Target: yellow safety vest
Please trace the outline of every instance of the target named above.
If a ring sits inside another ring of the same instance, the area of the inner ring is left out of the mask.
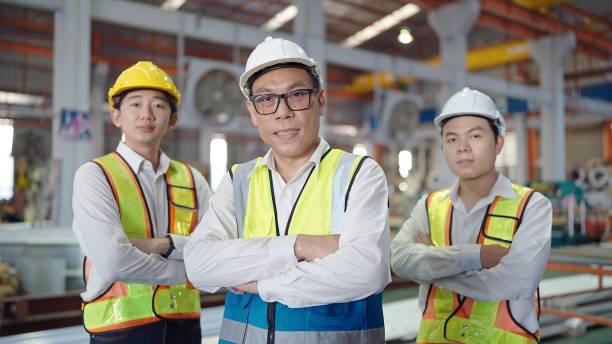
[[[416,343],[539,343],[539,331],[531,333],[515,320],[512,314],[509,301],[481,301],[462,296],[450,290],[431,284],[429,289]],[[520,226],[526,206],[534,190],[513,183],[512,187],[516,195],[513,200],[497,196],[487,209],[477,241],[481,245],[499,245],[510,249],[513,238]],[[452,246],[451,232],[453,208],[448,189],[431,193],[426,200],[431,242],[435,246]],[[539,300],[534,299],[534,306],[539,316]]]
[[[181,285],[156,285],[116,282],[111,285],[107,291],[92,301],[83,304],[83,321],[85,329],[92,334],[134,327],[159,321],[161,319],[198,319],[200,315],[200,293],[189,282]],[[118,152],[113,153],[93,160],[103,171],[115,197],[124,231],[129,238],[148,239],[154,237],[147,203],[136,175]],[[195,226],[198,212],[197,198],[194,179],[189,166],[177,161],[171,160],[165,179],[168,198],[168,232],[176,235],[189,236]],[[87,282],[92,263],[88,258],[84,259],[84,281]]]
[[[238,228],[238,237],[245,239],[297,234],[321,235],[340,234],[352,184],[366,158],[358,156],[332,148],[322,156],[317,171],[312,167],[292,209],[285,228],[279,228],[274,195],[272,174],[268,167],[261,163],[261,158],[231,168]],[[384,325],[382,307],[382,294],[378,293],[357,301],[298,308],[291,308],[281,303],[263,301],[259,295],[247,293],[240,295],[228,292],[225,302],[224,315],[218,343],[243,343],[248,342],[294,344],[317,343],[384,343]]]

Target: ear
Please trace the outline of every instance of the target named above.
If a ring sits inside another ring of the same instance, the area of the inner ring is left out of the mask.
[[[499,135],[496,142],[496,155],[499,155],[501,152],[503,148],[505,141],[503,136]]]
[[[249,112],[253,126],[258,127],[258,115],[254,107],[254,104],[249,100],[248,99],[245,103],[246,107]]]
[[[111,108],[111,116],[113,124],[118,128],[121,128],[121,125],[119,120],[120,118],[120,110],[115,108]]]
[[[170,115],[170,116],[168,129],[170,130],[175,128],[178,120],[178,113],[176,112]]]
[[[319,104],[319,109],[320,107],[319,113],[320,111],[320,117],[325,116],[326,112],[326,97],[325,90],[323,89],[319,89],[316,97]]]

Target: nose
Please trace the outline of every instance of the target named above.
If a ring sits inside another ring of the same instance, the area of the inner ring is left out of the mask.
[[[279,101],[278,107],[276,112],[274,113],[275,119],[281,119],[290,118],[294,116],[294,112],[289,107],[287,103],[287,100],[285,96],[281,96],[283,97],[280,97],[278,101]]]
[[[463,138],[459,138],[461,139],[458,139],[458,143],[459,143],[457,148],[459,153],[465,152],[469,152],[471,148],[470,148],[468,140]]]
[[[154,119],[153,110],[153,104],[149,102],[145,102],[144,106],[141,107],[140,115],[140,119],[145,120],[152,120]]]

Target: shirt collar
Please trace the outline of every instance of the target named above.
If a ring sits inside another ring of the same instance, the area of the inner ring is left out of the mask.
[[[130,167],[135,173],[139,173],[141,170],[145,161],[147,160],[123,142],[120,142],[117,147],[116,151],[124,158]],[[168,156],[160,148],[160,155],[158,170],[154,172],[157,174],[165,174],[169,167],[170,160]]]
[[[489,204],[493,201],[495,197],[499,196],[508,199],[514,199],[517,197],[515,192],[509,179],[497,171],[497,179],[493,187],[488,195],[484,198],[485,204]],[[451,198],[453,204],[457,204],[459,200],[458,192],[459,184],[459,179],[457,179],[449,190],[447,197]]]
[[[308,160],[300,170],[296,174],[296,176],[300,175],[307,166],[314,164],[315,168],[313,172],[318,177],[318,173],[320,162],[324,154],[330,149],[330,145],[323,138],[319,137],[319,144],[313,153]],[[258,159],[256,163],[255,167],[251,172],[251,176],[254,171],[264,166],[276,172],[277,172],[274,159],[274,153],[270,148],[263,158]]]

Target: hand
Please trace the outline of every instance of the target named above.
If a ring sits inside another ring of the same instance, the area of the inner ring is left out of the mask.
[[[245,293],[258,294],[257,283],[258,282],[252,282],[238,286],[228,288],[234,293],[238,295],[241,295]]]
[[[430,236],[420,231],[417,231],[415,235],[415,242],[429,246],[433,246]]]
[[[168,238],[162,237],[164,238],[141,239],[129,238],[130,243],[135,247],[145,253],[152,254],[160,254],[160,255],[164,254],[168,251],[170,247],[170,243]]]
[[[295,256],[300,260],[312,261],[318,258],[324,257],[337,251],[339,247],[339,235],[307,235],[299,234],[295,242],[294,247]]]
[[[508,255],[508,249],[498,245],[482,245],[480,251],[480,256],[481,264],[482,268],[490,268],[496,266],[507,253]]]

